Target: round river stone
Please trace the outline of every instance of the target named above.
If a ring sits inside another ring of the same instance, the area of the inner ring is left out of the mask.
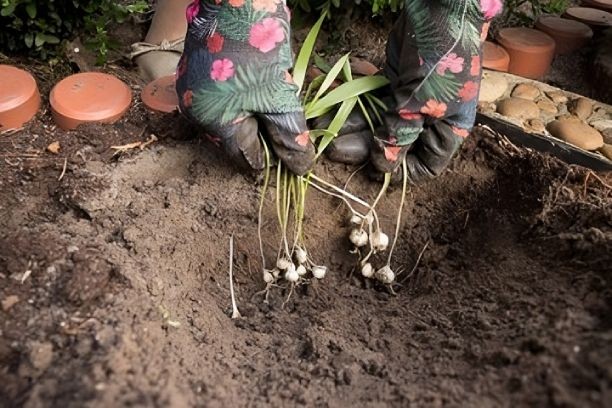
[[[543,112],[555,115],[559,112],[558,111],[557,106],[551,101],[547,99],[541,99],[541,100],[537,102],[537,105]]]
[[[577,119],[571,119],[559,119],[552,122],[548,125],[548,130],[552,135],[573,145],[586,150],[593,151],[599,149],[604,145],[604,141],[602,135],[596,130],[584,122]]]
[[[600,147],[599,152],[603,154],[607,159],[612,160],[612,144],[606,144],[601,148]]]
[[[593,102],[585,98],[579,98],[574,100],[569,108],[569,111],[581,119],[585,120],[589,118],[593,112],[594,104]]]
[[[512,118],[523,120],[538,118],[540,114],[540,110],[535,102],[521,98],[510,97],[499,102],[497,109],[499,114]]]
[[[493,72],[485,72],[482,79],[480,91],[479,101],[484,102],[494,102],[498,99],[504,95],[509,85],[507,80],[502,74]]]
[[[563,104],[567,103],[568,99],[567,95],[562,91],[550,91],[546,93],[547,95],[554,103],[559,104]]]
[[[537,99],[540,95],[540,90],[536,86],[529,84],[525,83],[521,83],[515,87],[511,95],[513,97],[523,98],[526,99],[533,100]]]

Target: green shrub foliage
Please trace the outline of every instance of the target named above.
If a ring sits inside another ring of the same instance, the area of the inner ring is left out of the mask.
[[[147,1],[141,0],[119,2],[107,0],[0,0],[0,51],[19,52],[27,51],[44,58],[54,54],[58,45],[64,40],[73,38],[79,33],[83,34],[84,41],[98,52],[99,59],[103,61],[106,57],[108,50],[112,45],[108,34],[108,30],[111,23],[122,22],[132,14],[144,12],[148,7]]]

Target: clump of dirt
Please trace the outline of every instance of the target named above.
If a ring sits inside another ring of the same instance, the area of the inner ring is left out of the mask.
[[[479,128],[449,171],[433,182],[410,189],[394,268],[401,271],[397,296],[352,274],[356,259],[348,253],[346,215],[339,202],[312,191],[307,207],[307,241],[314,258],[331,267],[328,279],[299,287],[287,301],[288,287],[274,288],[265,304],[257,238],[257,209],[260,180],[239,174],[213,147],[203,142],[176,116],[156,117],[135,106],[127,119],[113,126],[89,126],[70,133],[55,129],[47,114],[17,134],[0,136],[0,302],[0,400],[11,406],[331,406],[480,406],[521,405],[600,406],[609,400],[612,384],[612,345],[610,264],[612,256],[612,201],[609,179],[512,145]],[[229,319],[228,238],[235,234],[235,281],[242,320]],[[271,196],[265,214],[265,252],[272,259],[278,239]],[[396,187],[380,206],[383,225],[391,232],[400,196]],[[316,174],[342,185],[354,168],[321,163]],[[154,133],[159,140],[145,149],[116,156],[110,147],[147,139]],[[371,200],[379,187],[359,174],[348,188]],[[44,151],[47,144],[60,141],[59,155]]]

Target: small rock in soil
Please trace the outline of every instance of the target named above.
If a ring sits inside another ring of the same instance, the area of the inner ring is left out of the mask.
[[[13,306],[19,302],[19,297],[14,295],[13,295],[6,297],[2,302],[2,308],[5,312],[12,308]]]
[[[551,101],[547,99],[543,99],[539,101],[538,100],[537,105],[541,111],[551,114],[555,115],[558,113],[558,109],[556,105]]]
[[[540,111],[537,105],[532,101],[520,98],[511,97],[503,100],[499,103],[497,109],[499,114],[512,118],[523,120],[538,118],[540,114]]]
[[[585,150],[596,150],[602,147],[604,143],[602,135],[598,131],[581,121],[573,119],[560,119],[552,122],[548,125],[548,130],[553,136],[558,138]]]
[[[494,73],[490,73],[488,72],[483,75],[480,92],[479,101],[484,102],[494,102],[505,94],[507,89],[509,85],[507,80],[503,76],[502,74]]]
[[[585,120],[589,118],[593,112],[594,105],[593,102],[585,98],[580,98],[573,101],[571,105],[568,109],[572,113],[581,119]]]
[[[604,144],[604,146],[599,149],[599,152],[604,155],[607,159],[612,160],[612,144]]]
[[[117,337],[114,329],[110,326],[106,326],[96,333],[95,338],[96,344],[105,349],[110,347],[116,343]]]
[[[30,343],[30,347],[29,360],[31,364],[37,371],[42,372],[46,370],[50,365],[53,359],[53,345],[48,342],[34,342],[36,341]]]
[[[163,283],[160,278],[156,277],[147,282],[147,289],[149,293],[153,296],[159,296],[163,291]]]
[[[546,93],[547,96],[556,104],[563,104],[567,103],[568,99],[567,95],[564,92],[560,91],[551,91]]]
[[[48,151],[54,154],[58,154],[60,150],[60,143],[57,141],[55,141],[48,145],[47,148]]]
[[[523,83],[516,86],[513,91],[511,95],[513,97],[527,99],[532,101],[536,99],[540,96],[540,90],[536,86],[529,84]]]

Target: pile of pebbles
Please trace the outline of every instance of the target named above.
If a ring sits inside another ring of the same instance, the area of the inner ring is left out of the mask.
[[[612,108],[581,96],[568,93],[541,83],[525,80],[499,72],[485,71],[483,78],[479,102],[479,111],[484,114],[498,115],[528,132],[551,136],[588,151],[599,153],[612,161]]]

